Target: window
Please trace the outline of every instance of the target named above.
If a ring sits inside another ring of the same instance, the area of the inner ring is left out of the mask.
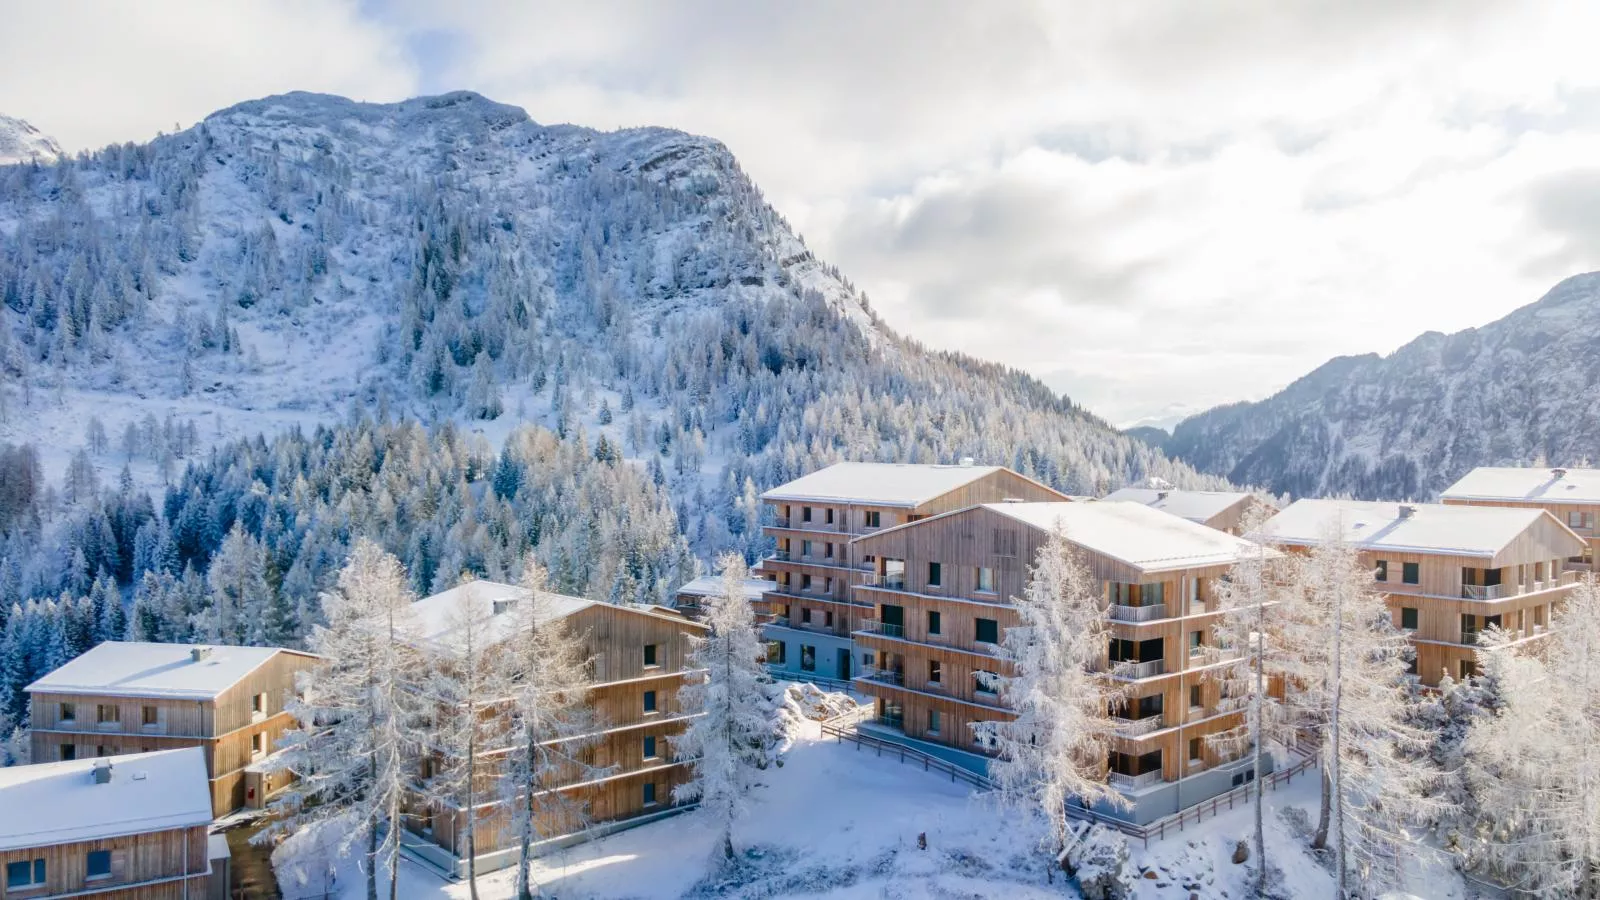
[[[786,663],[786,644],[780,640],[767,641],[766,660],[769,664],[777,664],[781,665]]]
[[[1200,685],[1191,685],[1189,688],[1189,706],[1193,708],[1199,708],[1203,706],[1202,697],[1202,690]]]
[[[864,513],[865,519],[865,526],[868,528],[878,528],[881,524],[881,513],[878,511],[868,511]]]
[[[6,885],[8,890],[22,889],[44,885],[46,881],[46,863],[42,857],[31,861],[25,860],[8,863],[6,867]]]
[[[251,735],[250,746],[252,757],[261,755],[265,752],[266,746],[266,734],[262,732]]]
[[[1191,631],[1189,634],[1189,640],[1188,644],[1189,654],[1192,657],[1199,655],[1202,651],[1203,643],[1203,631]]]
[[[1377,560],[1375,563],[1374,577],[1377,582],[1385,582],[1388,580],[1388,560]]]
[[[1418,609],[1410,607],[1401,607],[1401,629],[1409,631],[1415,631],[1418,627]]]
[[[834,545],[831,541],[824,544],[824,557],[831,560],[834,556]]]
[[[657,644],[645,644],[643,650],[644,659],[643,663],[645,667],[655,667],[659,665],[657,655]]]
[[[813,519],[813,508],[805,505],[802,509],[802,514],[801,518],[803,522],[811,522]]]
[[[832,507],[825,509],[825,518],[824,520],[826,524],[833,524],[835,520],[835,511]]]
[[[801,653],[800,666],[802,671],[811,672],[816,672],[816,648],[811,645],[801,645]]]
[[[976,640],[981,643],[999,644],[998,625],[997,620],[982,618],[976,618],[975,622]]]
[[[801,590],[810,590],[812,587],[812,576],[808,574],[802,574],[801,579]]]
[[[995,673],[976,669],[973,673],[974,689],[976,694],[992,696],[996,694],[998,686]]]
[[[118,723],[120,720],[120,708],[113,704],[97,704],[97,722],[103,724]]]
[[[657,711],[657,692],[654,690],[648,690],[643,692],[643,696],[642,700],[643,706],[644,713],[652,713]]]
[[[1017,557],[1017,532],[1007,529],[997,529],[992,530],[992,554],[999,557]]]
[[[1402,583],[1414,585],[1419,584],[1419,564],[1414,562],[1405,562],[1402,566]]]
[[[76,718],[75,703],[64,702],[60,704],[60,711],[59,718],[62,723],[74,723]]]
[[[142,707],[142,725],[147,727],[152,726],[156,726],[159,722],[159,711],[157,706],[146,705]]]
[[[76,759],[76,745],[69,743],[60,744],[59,751],[59,759],[62,761],[70,761]]]
[[[824,619],[823,623],[825,627],[832,627],[834,623],[834,613],[831,611],[823,611]]]
[[[86,877],[91,880],[97,879],[108,878],[112,875],[111,850],[96,850],[87,853],[86,864]]]
[[[801,610],[801,622],[804,624],[809,624],[812,620],[812,609],[803,607]]]
[[[990,593],[994,592],[994,584],[993,569],[989,567],[979,567],[976,571],[976,582],[975,589],[980,592]]]
[[[929,611],[927,614],[927,631],[929,635],[940,635],[942,632],[941,612],[937,611]]]
[[[1407,663],[1406,674],[1415,676],[1419,674],[1419,668],[1417,659],[1415,653],[1408,654]]]
[[[942,565],[937,562],[930,562],[928,565],[928,570],[927,587],[940,587],[942,580]]]
[[[657,803],[656,794],[656,784],[649,782],[642,785],[643,791],[642,797],[644,806],[652,806]]]
[[[643,759],[648,760],[656,759],[658,755],[657,750],[657,738],[654,736],[647,736],[643,738],[643,746],[642,753]]]
[[[933,685],[938,685],[942,684],[942,662],[938,660],[929,660],[929,667],[928,682]]]
[[[97,758],[99,758],[113,755],[105,745],[97,745],[95,754]]]
[[[267,708],[267,695],[264,693],[260,693],[253,696],[252,701],[252,713],[265,713]]]
[[[1203,758],[1203,739],[1198,737],[1190,739],[1188,745],[1188,758],[1191,763],[1200,762]]]
[[[1463,680],[1477,675],[1477,666],[1475,660],[1469,659],[1463,659],[1459,661],[1459,678]]]
[[[1569,527],[1575,530],[1587,529],[1591,527],[1592,523],[1592,513],[1576,511],[1569,511],[1567,515],[1567,523]]]
[[[930,735],[936,735],[940,734],[941,728],[941,712],[930,708],[928,716],[928,724],[927,733]]]
[[[808,557],[812,554],[812,542],[808,540],[803,540],[801,543],[801,554]]]

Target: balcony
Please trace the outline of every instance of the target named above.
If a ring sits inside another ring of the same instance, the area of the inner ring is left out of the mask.
[[[1479,630],[1462,630],[1460,637],[1460,643],[1464,645],[1476,645],[1478,641]]]
[[[868,619],[860,622],[856,630],[869,633],[882,635],[888,637],[905,639],[905,628],[903,624],[886,623],[876,619]]]
[[[775,550],[770,554],[769,559],[776,561],[787,562],[793,561],[795,556],[791,551],[781,550]]]
[[[903,714],[897,715],[882,715],[878,716],[873,720],[878,724],[884,726],[903,730],[904,720]]]
[[[1485,601],[1498,600],[1511,595],[1507,585],[1462,585],[1462,597],[1466,599]]]
[[[1108,781],[1111,786],[1126,790],[1135,790],[1162,782],[1162,771],[1157,769],[1137,775],[1127,775],[1116,772],[1109,773]]]
[[[858,679],[896,686],[904,686],[904,670],[887,670],[864,666]]]
[[[906,576],[902,573],[874,574],[870,576],[863,582],[863,586],[876,587],[891,590],[906,591]]]
[[[1167,608],[1165,604],[1156,604],[1140,606],[1127,606],[1114,604],[1109,607],[1109,618],[1115,621],[1126,622],[1144,622],[1167,618]]]
[[[1115,724],[1116,733],[1122,737],[1131,738],[1147,735],[1159,730],[1163,727],[1163,720],[1161,714],[1155,714],[1136,719],[1119,719]]]
[[[1116,662],[1112,664],[1110,671],[1113,677],[1120,680],[1138,680],[1162,675],[1165,671],[1164,658],[1147,661],[1132,661]]]

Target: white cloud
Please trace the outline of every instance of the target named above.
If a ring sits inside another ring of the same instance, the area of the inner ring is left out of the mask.
[[[71,145],[137,136],[250,96],[298,87],[388,100],[414,88],[469,88],[527,108],[533,118],[609,127],[659,123],[723,139],[782,212],[868,292],[892,325],[927,342],[1025,367],[1115,420],[1265,394],[1338,353],[1388,351],[1426,329],[1452,330],[1489,321],[1534,298],[1563,274],[1600,265],[1600,230],[1585,212],[1600,195],[1600,56],[1590,49],[1600,7],[1572,2],[1326,0],[1270,5],[1250,0],[975,4],[955,2],[761,4],[708,0],[669,4],[396,0],[371,7],[195,6],[164,18],[87,6],[88,23],[41,4],[0,37],[0,110],[29,117]]]

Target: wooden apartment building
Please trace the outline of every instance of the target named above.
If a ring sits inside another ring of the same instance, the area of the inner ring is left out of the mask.
[[[583,637],[591,670],[589,697],[595,716],[595,730],[576,752],[586,768],[575,767],[556,797],[540,803],[540,833],[558,842],[588,826],[647,821],[672,809],[672,790],[687,779],[691,760],[679,759],[672,746],[690,719],[678,708],[677,691],[693,672],[687,666],[692,636],[705,634],[707,628],[665,607],[609,604],[547,593],[541,600],[549,622]],[[507,751],[503,744],[483,751],[484,770],[479,783],[476,836],[479,872],[515,863],[518,837],[507,805],[499,796],[499,762]],[[424,647],[445,640],[463,603],[483,606],[494,619],[511,614],[529,595],[520,587],[487,581],[473,581],[417,602],[414,607],[421,622]],[[424,843],[411,845],[440,866],[464,872],[466,811],[458,805],[424,801],[418,796],[409,805],[409,827]],[[436,757],[420,761],[421,777],[426,778],[439,765]],[[488,705],[482,715],[504,715]]]
[[[296,725],[284,708],[295,689],[295,674],[316,665],[316,656],[288,649],[128,642],[105,642],[29,685],[32,759],[39,762],[67,761],[188,747],[203,748],[215,815],[221,816],[247,805],[260,806],[268,794],[286,785],[287,774],[261,770],[283,733]]]
[[[1065,495],[1003,467],[974,465],[968,460],[957,466],[850,462],[834,464],[763,493],[762,499],[775,510],[773,523],[764,530],[776,543],[775,552],[761,563],[761,573],[774,578],[766,597],[768,665],[789,677],[849,680],[859,668],[852,635],[861,620],[872,616],[872,603],[853,594],[853,589],[877,570],[873,555],[851,543],[854,538],[978,503],[1006,500],[1061,501]]]
[[[1256,545],[1135,502],[982,503],[855,539],[856,552],[875,561],[875,576],[855,590],[873,609],[854,634],[859,648],[875,665],[855,678],[856,687],[876,698],[879,720],[868,728],[968,754],[990,755],[971,727],[974,723],[1012,718],[984,676],[1011,673],[996,651],[1007,629],[1019,623],[1011,598],[1023,594],[1035,556],[1058,521],[1103,589],[1114,627],[1106,661],[1128,692],[1128,702],[1116,712],[1126,721],[1116,750],[1108,761],[1109,779],[1135,803],[1119,815],[1145,822],[1225,791],[1256,776],[1246,758],[1223,759],[1206,738],[1236,725],[1241,714],[1221,692],[1216,670],[1227,661],[1213,645],[1212,629],[1219,616],[1212,601],[1215,581]]]
[[[1250,512],[1268,507],[1267,503],[1254,495],[1244,492],[1179,490],[1165,487],[1126,487],[1113,492],[1101,499],[1106,501],[1140,503],[1202,525],[1235,535],[1241,534],[1244,521]]]
[[[1563,571],[1565,559],[1581,553],[1586,542],[1545,509],[1307,499],[1292,504],[1263,525],[1263,537],[1280,547],[1302,551],[1337,536],[1360,549],[1362,562],[1373,570],[1375,586],[1387,596],[1396,626],[1408,633],[1415,649],[1412,673],[1425,685],[1436,685],[1446,672],[1456,679],[1476,672],[1477,634],[1494,625],[1530,641],[1546,633],[1552,612],[1570,590],[1573,578]]]
[[[103,759],[82,759],[0,768],[0,898],[7,900],[64,900],[71,897],[116,900],[204,900],[211,877],[207,833],[212,820],[212,801],[204,753],[197,747]]]
[[[1600,532],[1596,519],[1600,512],[1600,468],[1528,468],[1478,467],[1441,493],[1440,498],[1443,504],[1540,509],[1548,511],[1586,542],[1581,551],[1566,560],[1566,568],[1582,571],[1593,570],[1595,557],[1600,551]]]

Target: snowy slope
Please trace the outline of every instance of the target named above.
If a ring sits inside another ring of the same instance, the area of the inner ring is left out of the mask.
[[[34,161],[46,164],[57,161],[64,155],[55,140],[43,134],[26,121],[0,114],[0,165],[25,163]]]
[[[181,463],[154,434],[163,421],[194,422],[201,443],[345,418],[351,411],[461,421],[495,441],[524,419],[607,438],[629,458],[657,458],[681,508],[705,510],[704,521],[684,520],[699,550],[720,542],[740,485],[772,486],[839,456],[934,463],[966,456],[1016,467],[1075,493],[1094,493],[1155,473],[1186,487],[1221,486],[1111,428],[1021,373],[951,354],[932,354],[877,324],[862,295],[836,269],[815,258],[717,141],[657,127],[610,132],[534,123],[523,111],[465,92],[378,106],[303,92],[238,104],[183,132],[46,167],[0,167],[0,440],[35,442],[54,480],[97,418],[111,439],[95,459],[107,481],[131,454],[137,479]]]
[[[1539,300],[1491,324],[1450,335],[1428,332],[1386,357],[1370,355],[1334,359],[1266,400],[1220,407],[1183,421],[1165,443],[1167,452],[1209,472],[1302,497],[1350,493],[1359,498],[1427,499],[1478,465],[1527,465],[1539,457],[1574,466],[1600,452],[1600,272],[1566,278]]]

